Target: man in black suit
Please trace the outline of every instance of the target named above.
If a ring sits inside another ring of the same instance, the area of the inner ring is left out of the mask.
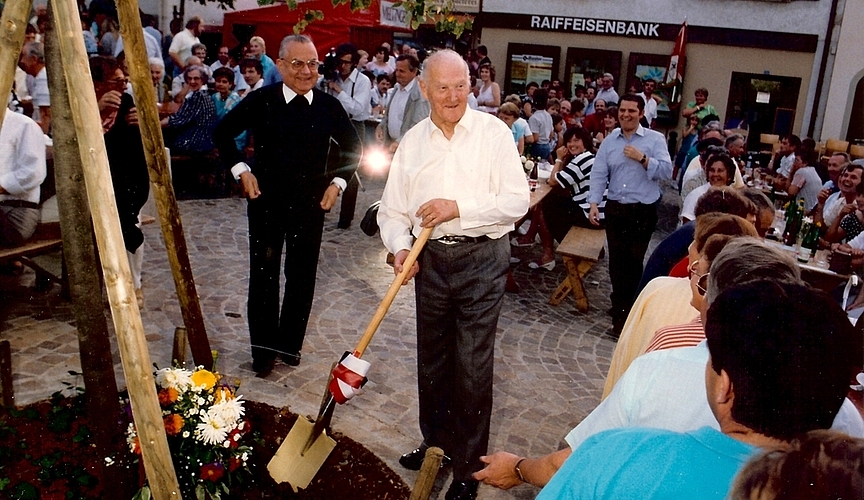
[[[277,354],[290,366],[298,365],[313,298],[324,216],[334,204],[358,165],[362,149],[360,140],[344,109],[337,99],[315,88],[318,77],[317,51],[311,39],[301,35],[292,35],[282,39],[277,64],[284,83],[267,86],[249,95],[226,115],[214,132],[214,139],[224,163],[240,183],[248,202],[251,271],[247,309],[254,371],[265,377],[272,369]],[[252,135],[255,147],[255,157],[251,165],[246,164],[234,141],[237,135],[248,130]],[[280,259],[284,243],[286,250],[284,270],[286,281],[281,311],[278,304]],[[327,162],[331,146],[339,150],[337,162]]]

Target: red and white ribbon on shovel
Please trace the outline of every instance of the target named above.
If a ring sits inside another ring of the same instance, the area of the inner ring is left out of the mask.
[[[351,353],[334,368],[332,373],[333,377],[329,385],[329,389],[335,400],[338,404],[343,404],[360,392],[360,389],[371,365],[369,362],[356,357]]]

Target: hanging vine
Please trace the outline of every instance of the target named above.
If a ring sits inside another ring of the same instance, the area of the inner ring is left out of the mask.
[[[458,16],[453,13],[454,0],[403,0],[394,3],[394,7],[403,7],[407,13],[411,28],[415,30],[428,21],[433,21],[437,32],[451,33],[458,38],[466,30],[471,30],[473,23],[473,16]],[[323,11],[307,9],[303,11],[293,29],[295,33],[301,34],[310,23],[324,19]],[[331,0],[334,7],[347,4],[352,13],[370,7],[372,0]],[[298,0],[286,0],[286,5],[289,10],[298,10]],[[258,0],[258,5],[272,5],[277,0]]]

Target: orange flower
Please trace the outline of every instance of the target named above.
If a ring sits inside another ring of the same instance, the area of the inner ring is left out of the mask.
[[[202,386],[203,384],[205,390],[210,390],[215,385],[217,380],[215,375],[209,371],[201,369],[192,374],[191,379],[194,386]]]
[[[182,430],[184,423],[184,419],[180,415],[176,414],[171,414],[163,418],[163,422],[165,427],[166,433],[169,436],[175,436],[179,434]]]
[[[178,398],[179,394],[177,390],[173,388],[163,388],[158,393],[158,398],[161,406],[167,406],[175,402]]]
[[[133,442],[133,453],[137,455],[141,455],[141,450],[139,436],[135,436]]]

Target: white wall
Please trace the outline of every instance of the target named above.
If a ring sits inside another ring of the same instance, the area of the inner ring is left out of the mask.
[[[862,49],[862,27],[864,27],[864,0],[846,0],[839,40],[829,88],[821,139],[834,138],[845,139],[849,121],[854,93],[857,84],[864,74],[864,49]]]
[[[694,25],[806,34],[820,34],[824,36],[832,0],[805,1],[794,1],[787,3],[747,0],[547,0],[538,2],[519,0],[483,0],[482,7],[484,12],[552,15],[623,20],[638,20],[674,24],[681,23],[686,15],[689,24]]]

